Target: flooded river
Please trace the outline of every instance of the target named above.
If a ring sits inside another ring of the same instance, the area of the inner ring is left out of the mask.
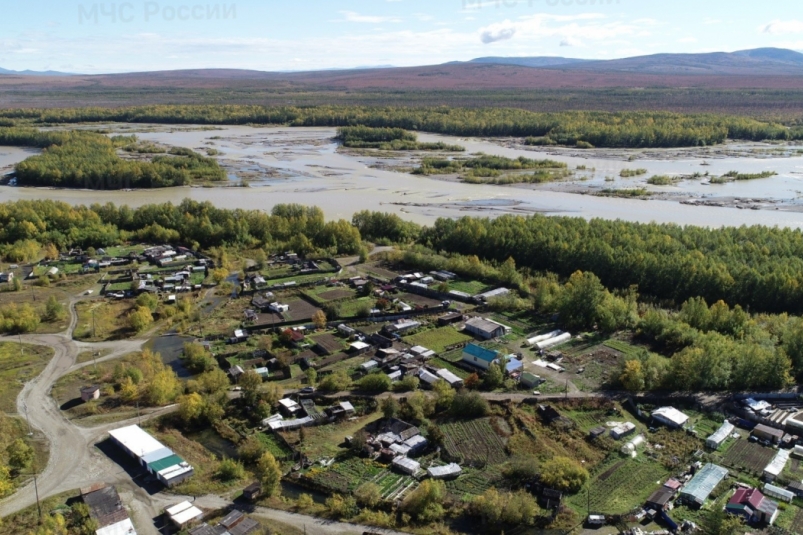
[[[745,144],[705,149],[667,151],[546,149],[520,146],[509,140],[483,140],[424,134],[419,136],[422,141],[439,141],[466,146],[466,154],[481,152],[512,157],[549,158],[568,163],[570,170],[583,165],[586,169],[567,182],[534,186],[477,185],[395,171],[388,168],[403,166],[406,155],[387,159],[341,152],[333,140],[334,128],[246,127],[192,128],[140,125],[113,125],[115,130],[136,133],[141,139],[200,150],[215,149],[231,180],[228,187],[188,187],[141,191],[90,191],[0,187],[0,200],[49,198],[77,204],[114,202],[134,206],[157,202],[179,202],[184,198],[211,202],[220,207],[268,210],[278,203],[299,203],[320,206],[329,219],[350,219],[353,213],[364,209],[394,212],[406,219],[429,224],[439,217],[540,213],[649,222],[669,222],[707,226],[756,224],[803,227],[803,203],[798,200],[803,192],[803,147]],[[773,178],[707,186],[702,179],[685,180],[672,187],[647,187],[660,195],[650,200],[612,198],[583,195],[604,188],[643,187],[647,177],[657,174],[690,175],[696,172],[717,175],[734,170],[744,174],[770,170],[779,173]],[[678,201],[722,199],[747,197],[762,202],[753,209],[687,205]],[[0,173],[34,152],[20,149],[0,147]],[[621,169],[647,168],[648,174],[634,178],[619,178]],[[242,180],[248,181],[249,187],[235,187]]]

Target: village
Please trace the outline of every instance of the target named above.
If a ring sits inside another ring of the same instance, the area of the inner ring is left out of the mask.
[[[619,365],[628,353],[639,349],[633,337],[564,332],[554,320],[504,309],[500,304],[517,292],[494,281],[470,280],[447,271],[425,271],[381,259],[362,263],[348,258],[305,259],[289,251],[257,261],[242,259],[221,272],[220,259],[182,247],[142,245],[87,252],[76,250],[33,266],[8,265],[0,280],[94,276],[92,287],[77,286],[78,327],[88,341],[133,336],[124,323],[98,332],[99,316],[114,310],[121,322],[148,296],[154,299],[151,329],[153,348],[184,382],[199,376],[188,361],[188,348],[202,352],[228,379],[227,397],[237,410],[227,408],[213,430],[188,432],[170,448],[158,439],[173,420],[122,426],[107,433],[117,463],[177,496],[205,472],[189,442],[201,445],[216,462],[238,454],[238,446],[254,438],[273,454],[281,467],[283,492],[312,495],[322,508],[332,496],[356,495],[370,483],[379,496],[370,507],[381,511],[397,509],[427,480],[444,482],[446,504],[467,503],[493,489],[527,489],[542,511],[530,524],[534,529],[582,527],[602,534],[690,532],[700,529],[701,511],[721,510],[760,530],[775,525],[794,526],[803,520],[803,404],[796,393],[724,395],[704,402],[697,396],[628,393],[616,387]],[[221,518],[184,500],[165,507],[163,532],[246,535],[262,528],[247,512],[267,500],[261,484],[243,476],[241,486],[224,490],[236,503]],[[125,406],[96,365],[71,376],[52,394],[76,421],[103,413],[106,422]],[[113,487],[100,485],[80,491],[103,535],[134,532],[123,506],[111,514],[103,503],[121,503]],[[556,458],[567,460],[580,474],[577,484],[562,484],[541,470]],[[177,316],[166,307],[181,309],[183,301],[194,311],[179,323],[164,323]],[[265,391],[280,394],[266,404]],[[513,468],[529,462],[529,470]]]

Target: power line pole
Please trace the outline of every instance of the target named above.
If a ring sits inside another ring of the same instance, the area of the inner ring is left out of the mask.
[[[93,334],[93,338],[96,338],[95,318],[95,311],[93,307],[92,312],[92,324]]]
[[[32,436],[33,434],[32,429],[28,415],[27,402],[23,402],[23,406],[25,413],[27,423],[28,427],[28,436]]]

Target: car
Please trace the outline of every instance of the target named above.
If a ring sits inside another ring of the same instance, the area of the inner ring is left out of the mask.
[[[758,442],[758,437],[754,435],[752,435],[749,437],[749,441],[752,442]]]
[[[232,391],[242,391],[242,387],[240,386],[234,386],[229,389]]]
[[[299,392],[304,394],[313,393],[315,392],[315,388],[310,386],[311,387],[306,387],[302,388]]]
[[[532,395],[536,396],[540,396],[541,394],[541,392],[537,390],[536,390],[532,392]]]
[[[771,446],[771,442],[769,440],[765,439],[760,441],[761,445],[766,446],[764,447],[769,447]]]
[[[84,295],[89,295],[93,294],[93,290],[89,289],[91,290],[86,290],[84,293]]]
[[[125,294],[121,292],[114,292],[107,294],[107,297],[115,299],[123,299],[125,296]]]

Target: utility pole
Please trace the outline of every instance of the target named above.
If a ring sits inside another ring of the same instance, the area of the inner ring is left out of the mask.
[[[93,307],[92,312],[92,320],[93,338],[97,337],[96,336],[95,321],[95,310]]]
[[[27,423],[28,427],[28,436],[32,436],[33,434],[28,414],[27,404],[28,403],[23,401],[23,406],[25,413]]]
[[[42,521],[42,514],[40,501],[38,491],[37,476],[36,465],[34,461],[34,472],[33,472],[35,492],[36,499],[38,511],[39,521],[40,525]]]

